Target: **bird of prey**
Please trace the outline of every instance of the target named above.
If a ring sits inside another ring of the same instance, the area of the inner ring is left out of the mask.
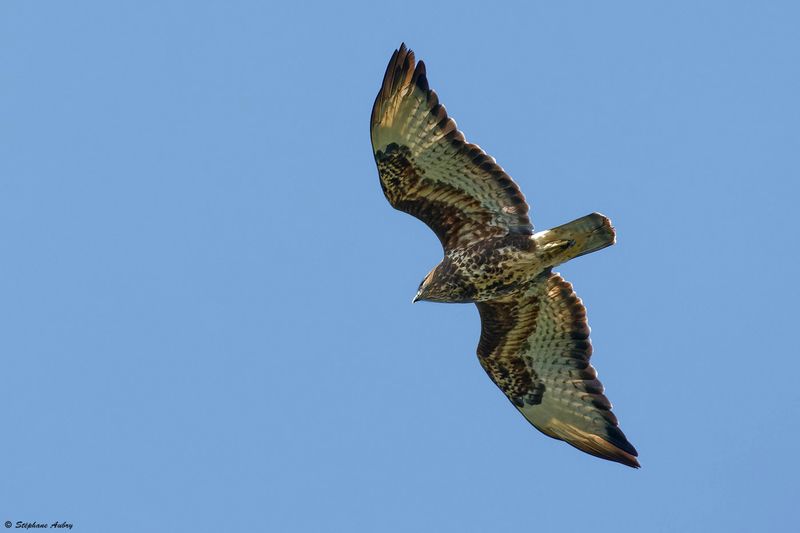
[[[422,281],[414,300],[477,304],[482,326],[477,352],[481,366],[521,414],[542,433],[566,442],[588,454],[638,468],[637,452],[621,431],[603,387],[589,361],[592,352],[585,308],[571,286],[552,268],[571,259],[615,244],[615,231],[608,218],[596,212],[552,229],[534,233],[524,196],[510,176],[478,146],[467,142],[428,83],[425,65],[403,44],[391,57],[371,113],[371,140],[382,189],[391,206],[423,220],[435,233],[443,246],[444,258]]]

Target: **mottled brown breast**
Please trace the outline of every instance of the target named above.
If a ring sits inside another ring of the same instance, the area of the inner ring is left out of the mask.
[[[495,237],[482,240],[464,247],[446,252],[446,258],[453,263],[454,268],[461,278],[473,288],[473,301],[483,301],[499,298],[519,289],[541,274],[545,269],[536,259],[535,244],[530,237],[523,235],[508,235],[501,237]]]

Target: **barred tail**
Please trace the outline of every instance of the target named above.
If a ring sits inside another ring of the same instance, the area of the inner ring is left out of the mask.
[[[543,251],[552,250],[553,266],[583,255],[600,250],[615,243],[615,231],[609,219],[600,213],[593,213],[549,230],[537,233],[533,236],[538,248]]]

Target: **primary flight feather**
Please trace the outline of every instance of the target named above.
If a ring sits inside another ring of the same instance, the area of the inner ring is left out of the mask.
[[[479,146],[468,143],[428,85],[424,63],[415,61],[414,53],[403,45],[391,57],[371,114],[371,139],[383,191],[391,205],[422,220],[434,231],[443,246],[444,258],[421,282],[415,300],[477,304],[483,326],[477,351],[480,363],[497,386],[528,421],[545,434],[564,441],[589,454],[638,468],[637,452],[622,433],[589,359],[592,352],[585,308],[569,283],[551,269],[573,258],[610,246],[615,242],[615,231],[606,217],[596,212],[553,229],[535,233],[528,215],[529,207],[515,182]]]

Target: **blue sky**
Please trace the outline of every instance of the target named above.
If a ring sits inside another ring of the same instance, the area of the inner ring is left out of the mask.
[[[792,2],[605,2],[490,4],[473,2],[275,5],[264,2],[4,2],[0,3],[0,422],[0,521],[70,521],[81,531],[703,531],[789,531],[795,526],[799,395],[798,390],[796,220],[800,169],[800,8]],[[516,179],[531,204],[534,224],[543,230],[597,210],[610,216],[618,231],[618,245],[559,268],[588,306],[597,367],[626,434],[638,448],[643,468],[637,471],[587,456],[532,429],[485,376],[475,356],[480,323],[474,305],[410,304],[421,277],[441,258],[438,240],[422,223],[389,207],[380,190],[368,136],[368,116],[388,58],[403,40],[427,63],[430,83],[470,141],[480,144]]]

